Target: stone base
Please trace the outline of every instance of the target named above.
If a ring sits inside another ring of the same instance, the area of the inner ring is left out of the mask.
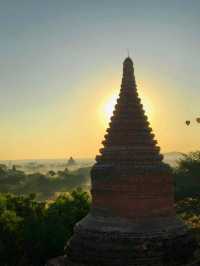
[[[45,266],[65,266],[66,264],[66,260],[64,256],[60,256],[62,257],[59,257],[52,259],[50,261],[49,260]]]
[[[159,218],[151,220],[139,221],[131,221],[113,217],[101,217],[90,214],[76,225],[74,234],[66,247],[66,265],[69,266],[160,266],[187,265],[193,256],[196,244],[186,229],[182,222],[175,217],[165,218]]]
[[[56,258],[49,261],[46,265],[47,266],[67,266],[69,265],[69,261],[67,264],[67,258],[63,256],[63,257]],[[200,266],[200,258],[192,260],[187,264],[184,266]],[[71,265],[76,266],[83,266],[83,263],[82,265],[80,264],[72,264],[71,262]],[[181,266],[183,266],[183,264],[178,265]]]
[[[181,264],[183,263],[177,264],[175,265],[177,266],[200,266],[200,259],[196,260],[194,260],[186,264]],[[65,266],[66,266],[70,265],[69,266],[73,265],[74,266],[87,266],[84,264],[85,265],[81,264],[69,264],[66,262]],[[63,264],[55,264],[57,265],[52,265],[55,266],[63,266]],[[175,264],[167,264],[170,266],[174,265]],[[159,264],[159,266],[163,266],[163,264]],[[125,265],[123,264],[122,264],[123,266]]]

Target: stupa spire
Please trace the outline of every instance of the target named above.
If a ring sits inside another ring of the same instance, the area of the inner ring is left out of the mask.
[[[184,266],[193,253],[194,249],[193,241],[182,222],[176,218],[174,207],[173,182],[170,168],[163,163],[157,144],[144,112],[137,90],[132,59],[128,56],[123,63],[123,76],[118,100],[101,150],[96,163],[91,170],[92,184],[91,192],[92,196],[92,205],[90,213],[80,222],[75,226],[74,235],[69,242],[66,249],[67,256],[66,261],[66,266],[92,266],[96,265],[107,266],[139,266],[160,265],[164,266],[179,265]]]
[[[162,156],[159,151],[161,149],[157,146],[157,142],[154,138],[154,135],[148,121],[142,106],[141,101],[138,95],[132,59],[128,56],[123,63],[123,72],[120,92],[111,121],[103,142],[102,143],[104,147],[100,150],[100,155],[96,157],[98,165],[106,162],[114,164],[119,161],[122,163],[132,163],[132,168],[138,169],[142,167],[144,169],[148,166],[152,168],[159,165],[164,166],[162,162]]]

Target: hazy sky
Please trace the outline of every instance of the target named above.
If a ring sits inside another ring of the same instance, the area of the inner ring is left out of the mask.
[[[94,157],[101,145],[107,121],[105,111],[105,107],[119,89],[121,81],[122,63],[127,53],[128,48],[135,65],[135,72],[139,93],[143,101],[150,121],[163,152],[174,151],[187,151],[200,149],[200,124],[195,123],[195,118],[200,115],[200,14],[200,0],[145,0],[123,0],[100,1],[92,0],[88,1],[48,0],[0,0],[0,120],[1,124],[0,141],[0,159],[62,158],[72,155],[76,157]],[[193,124],[187,128],[184,123],[185,119],[191,119]]]

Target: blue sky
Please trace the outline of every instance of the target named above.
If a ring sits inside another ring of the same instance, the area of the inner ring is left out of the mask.
[[[199,88],[200,56],[199,50],[200,34],[199,28],[200,20],[199,14],[200,2],[196,0],[152,1],[86,1],[52,1],[48,0],[44,1],[33,0],[25,1],[0,1],[0,33],[1,37],[0,48],[0,117],[1,125],[0,148],[0,159],[48,158],[63,157],[73,154],[78,157],[92,157],[97,153],[105,130],[105,125],[101,123],[97,110],[110,95],[120,87],[121,78],[122,62],[126,56],[128,48],[135,64],[139,92],[148,102],[152,104],[153,114],[149,113],[150,120],[163,151],[169,151],[173,150],[186,151],[200,148],[200,144],[198,139],[200,127],[194,123],[189,129],[185,129],[184,120],[189,119],[194,120],[196,116],[200,116],[200,92]],[[83,139],[87,140],[83,145]]]

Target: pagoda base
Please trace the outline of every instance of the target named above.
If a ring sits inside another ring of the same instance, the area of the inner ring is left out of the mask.
[[[66,246],[66,265],[69,266],[158,266],[187,265],[193,256],[196,246],[195,242],[181,221],[174,217],[147,219],[136,221],[132,221],[114,217],[103,217],[90,214],[76,225],[73,236]]]

